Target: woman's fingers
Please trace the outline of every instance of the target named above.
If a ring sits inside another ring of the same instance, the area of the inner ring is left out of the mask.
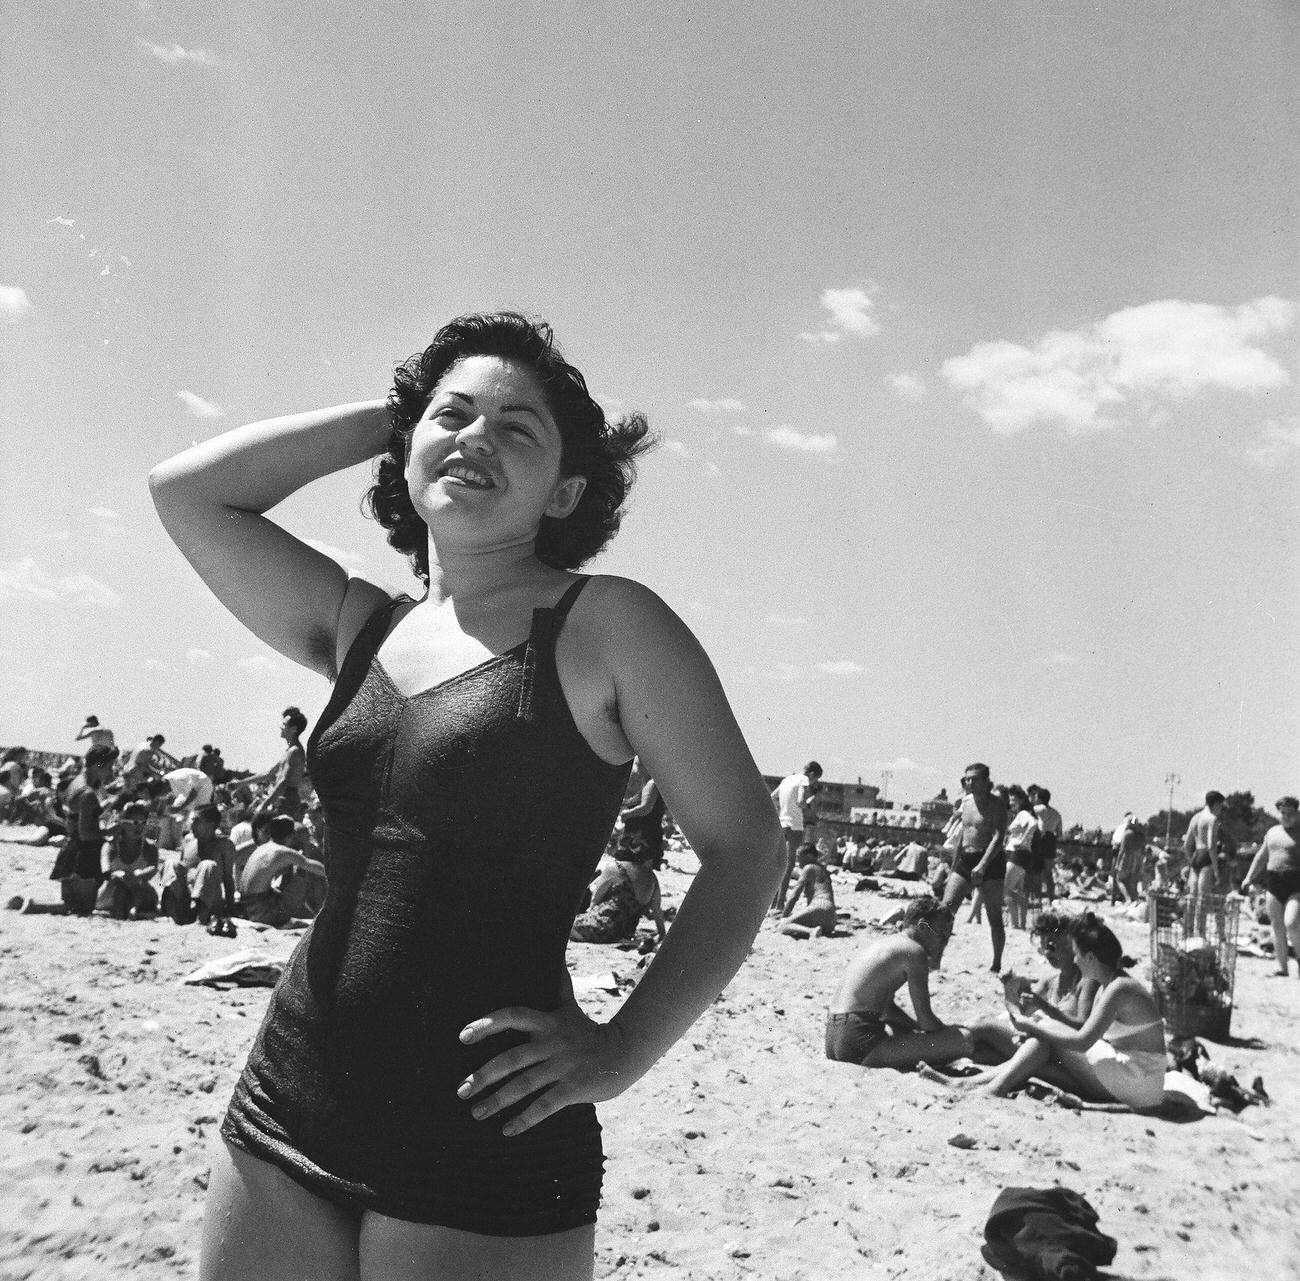
[[[566,1104],[559,1089],[554,1087],[540,1094],[524,1111],[505,1125],[502,1131],[505,1136],[513,1136],[526,1131],[560,1110]]]
[[[492,1092],[474,1103],[471,1112],[476,1120],[485,1120],[556,1084],[559,1074],[555,1064],[548,1060],[520,1073]]]
[[[526,1007],[504,1007],[468,1024],[458,1035],[463,1044],[474,1044],[502,1031],[515,1030],[533,1034],[547,1030],[554,1016]]]
[[[531,1040],[498,1055],[477,1069],[458,1086],[457,1095],[462,1099],[468,1099],[523,1070],[541,1062],[546,1056],[544,1042]]]

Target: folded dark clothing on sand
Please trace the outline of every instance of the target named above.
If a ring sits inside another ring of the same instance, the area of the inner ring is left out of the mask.
[[[1089,1281],[1097,1276],[1097,1268],[1112,1263],[1118,1246],[1115,1239],[1097,1231],[1098,1215],[1085,1198],[1065,1187],[1042,1188],[1007,1188],[999,1194],[985,1228],[986,1243],[982,1251],[986,1261],[1005,1276],[1033,1278],[1037,1281]]]

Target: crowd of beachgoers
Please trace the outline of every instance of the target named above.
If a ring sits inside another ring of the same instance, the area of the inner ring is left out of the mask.
[[[195,923],[234,936],[236,918],[291,928],[309,923],[324,901],[327,878],[323,812],[311,784],[303,742],[308,720],[296,706],[280,717],[281,753],[263,774],[230,770],[213,744],[182,758],[170,754],[163,734],[153,734],[123,752],[111,731],[90,715],[76,737],[88,747],[50,770],[23,747],[5,748],[0,766],[0,821],[58,849],[49,877],[60,886],[58,903],[30,897],[9,906],[29,912],[108,913],[119,918],[164,914],[179,924]],[[1116,826],[1110,846],[1057,857],[1063,822],[1047,787],[993,784],[987,766],[970,766],[943,832],[907,832],[894,841],[818,820],[819,765],[812,761],[772,790],[789,853],[789,867],[773,905],[774,928],[797,937],[834,934],[838,920],[832,873],[857,873],[856,887],[925,898],[940,908],[945,939],[969,901],[968,924],[988,919],[994,973],[1000,970],[1006,927],[1041,930],[1044,906],[1054,921],[1056,902],[1144,904],[1150,890],[1197,900],[1237,893],[1248,895],[1247,916],[1271,921],[1279,973],[1285,973],[1300,927],[1267,842],[1257,851],[1240,850],[1221,825],[1223,796],[1212,791],[1179,845],[1154,838],[1130,811]],[[605,855],[573,927],[574,940],[654,948],[666,923],[656,871],[683,842],[654,783],[637,765]],[[1294,831],[1296,810],[1282,797],[1281,839]]]
[[[1194,931],[1200,902],[1238,892],[1250,851],[1237,852],[1207,820],[1176,847],[1151,838],[1131,813],[1123,817],[1107,850],[1058,856],[1036,833],[1061,829],[1048,789],[997,788],[981,766],[967,771],[947,829],[884,839],[816,820],[816,773],[804,768],[772,792],[784,827],[796,812],[802,825],[785,833],[792,858],[767,928],[794,938],[850,936],[843,899],[863,890],[896,902],[848,957],[836,989],[826,991],[825,1058],[866,1068],[912,1069],[960,1097],[975,1091],[996,1095],[1025,1091],[1076,1109],[1154,1111],[1167,1104],[1168,1071],[1197,1076],[1205,1049],[1172,1034],[1150,989],[1135,978],[1111,925],[1145,915],[1149,890],[1171,899]],[[11,839],[21,830],[51,849],[51,892],[15,897],[7,906],[23,912],[171,921],[233,936],[243,924],[300,929],[320,910],[327,881],[323,815],[306,770],[303,713],[291,706],[281,716],[281,754],[263,774],[232,773],[212,746],[186,757],[172,757],[158,733],[125,751],[101,737],[51,771],[19,747],[2,752],[0,819]],[[645,953],[655,949],[676,906],[663,904],[657,872],[692,857],[652,779],[635,770],[618,821],[571,938]],[[994,948],[991,969],[1000,971],[1005,930],[1022,931],[1044,963],[1037,974],[1001,973],[1002,1006],[977,1017],[940,1008],[929,987],[954,931],[986,919]],[[1264,922],[1278,890],[1263,846],[1244,875],[1244,915]],[[1246,1090],[1230,1077],[1220,1096],[1239,1107],[1268,1102],[1261,1080]],[[1296,814],[1284,804],[1280,831],[1296,834]],[[1288,941],[1283,922],[1276,964],[1286,971]],[[1222,799],[1212,792],[1205,812],[1211,820]],[[1212,843],[1213,858],[1206,862],[1197,834]]]

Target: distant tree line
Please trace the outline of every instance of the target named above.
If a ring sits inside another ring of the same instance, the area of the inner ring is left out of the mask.
[[[1277,816],[1256,805],[1253,793],[1248,790],[1226,794],[1223,824],[1225,835],[1237,847],[1257,846],[1269,828],[1279,821]],[[1163,841],[1168,829],[1172,842],[1176,845],[1181,842],[1193,816],[1202,807],[1198,806],[1185,810],[1162,810],[1146,819],[1148,838]]]

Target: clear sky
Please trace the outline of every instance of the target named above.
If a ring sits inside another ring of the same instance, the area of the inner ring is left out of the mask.
[[[815,755],[831,778],[888,784],[896,801],[929,797],[975,758],[990,762],[996,780],[1047,783],[1068,822],[1105,823],[1162,807],[1171,770],[1181,808],[1207,788],[1300,792],[1300,440],[1297,228],[1300,11],[1286,0],[910,3],[415,3],[0,2],[0,741],[64,751],[89,711],[129,743],[158,730],[178,754],[215,742],[232,765],[264,769],[277,754],[278,711],[292,701],[315,718],[328,687],[259,644],[217,606],[162,534],[145,489],[150,466],[192,441],[259,417],[385,394],[392,369],[453,313],[508,306],[545,315],[607,409],[642,408],[665,442],[644,464],[622,534],[594,567],[647,581],[689,621],[715,660],[761,768],[783,774]],[[368,477],[361,468],[320,482],[279,509],[286,524],[387,586],[414,584],[357,505]]]

